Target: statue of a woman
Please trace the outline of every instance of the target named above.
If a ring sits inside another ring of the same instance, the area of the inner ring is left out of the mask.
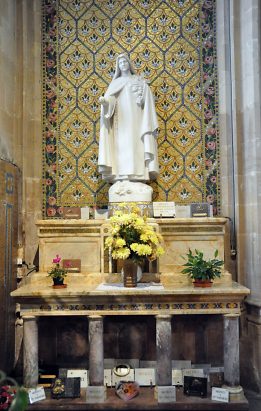
[[[111,182],[122,181],[138,181],[142,182],[151,180],[156,178],[159,172],[157,151],[156,132],[158,125],[153,96],[149,86],[143,78],[135,74],[130,61],[127,55],[122,54],[117,57],[115,74],[106,92],[104,97],[100,97],[101,109],[101,118],[100,133],[98,166],[104,180]]]

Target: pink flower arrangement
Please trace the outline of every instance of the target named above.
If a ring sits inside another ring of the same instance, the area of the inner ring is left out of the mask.
[[[48,276],[52,277],[53,278],[60,278],[62,279],[67,276],[68,269],[61,267],[60,266],[61,257],[57,254],[55,258],[52,260],[53,266],[49,272],[48,270]]]
[[[0,388],[0,410],[8,410],[14,398],[15,392],[15,390],[11,387],[9,385],[5,385],[1,387]]]
[[[53,259],[53,263],[56,263],[54,264],[60,263],[61,259],[62,258],[58,255],[55,256],[57,257]]]

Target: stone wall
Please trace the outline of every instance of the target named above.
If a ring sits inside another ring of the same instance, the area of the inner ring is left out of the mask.
[[[32,1],[20,0],[1,0],[0,29],[0,82],[1,86],[0,101],[0,158],[13,163],[21,170],[23,177],[23,182],[19,192],[22,199],[23,227],[23,238],[20,238],[20,245],[23,245],[21,253],[26,262],[31,265],[37,250],[37,242],[35,222],[41,215],[41,200],[42,156],[41,143],[42,139],[41,120],[41,26],[41,0]]]
[[[239,249],[238,268],[238,277],[240,281],[245,283],[251,290],[251,294],[248,299],[247,310],[247,335],[242,349],[244,371],[242,377],[242,382],[250,388],[261,392],[261,370],[260,366],[261,356],[261,229],[261,218],[259,209],[261,196],[261,169],[260,165],[261,155],[261,137],[260,133],[261,119],[260,73],[261,61],[260,47],[261,41],[260,29],[261,19],[261,5],[259,0],[254,0],[247,2],[241,1],[240,6],[235,4],[238,21],[238,29],[240,36],[240,55],[238,56],[241,76],[236,78],[239,90],[238,97],[238,106],[237,110],[241,132],[238,136],[238,191],[237,199],[238,219],[238,245]]]
[[[22,17],[20,23],[22,28],[21,32],[23,41],[22,48],[22,59],[21,64],[22,68],[23,100],[22,104],[23,110],[20,132],[22,136],[23,186],[23,215],[24,247],[25,245],[24,257],[25,261],[32,266],[37,250],[37,239],[35,221],[41,217],[42,197],[42,133],[41,124],[42,100],[41,59],[41,0],[27,1],[25,0],[18,4],[20,8],[19,13]]]
[[[223,215],[228,215],[234,223],[235,231],[235,243],[237,251],[237,260],[236,264],[237,280],[251,289],[251,294],[247,302],[247,311],[242,321],[241,355],[242,379],[242,384],[257,391],[261,391],[260,361],[261,357],[261,274],[260,270],[261,262],[261,219],[258,207],[261,195],[261,170],[260,166],[261,150],[260,124],[261,120],[260,79],[260,53],[261,37],[260,33],[261,13],[261,6],[258,0],[233,0],[229,1],[217,1],[217,22],[220,111],[220,131],[223,142],[221,161]]]
[[[0,225],[1,229],[0,242],[0,331],[0,370],[11,371],[14,363],[15,331],[15,302],[10,296],[10,292],[17,288],[16,278],[16,267],[18,243],[18,231],[19,227],[18,222],[19,211],[20,205],[18,201],[18,189],[21,182],[21,176],[18,168],[9,162],[0,159]]]
[[[15,109],[15,99],[17,87],[17,78],[16,74],[17,60],[16,27],[16,7],[15,2],[11,2],[7,0],[3,0],[1,3],[0,28],[0,36],[1,40],[0,45],[0,82],[1,86],[0,101],[0,157],[11,162],[17,162],[16,147],[17,142],[14,135],[15,125],[15,121],[19,116],[20,109],[16,110],[16,116],[14,115]]]

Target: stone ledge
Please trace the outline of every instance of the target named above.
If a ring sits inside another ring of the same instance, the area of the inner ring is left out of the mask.
[[[210,400],[210,395],[206,398],[184,396],[182,389],[177,389],[177,399],[175,403],[163,404],[159,404],[154,397],[154,390],[150,388],[141,387],[139,395],[128,402],[125,402],[116,396],[114,388],[107,388],[107,398],[105,402],[101,404],[86,404],[85,399],[85,392],[82,392],[81,398],[71,399],[65,399],[55,400],[50,398],[49,392],[47,392],[47,399],[43,401],[28,406],[28,411],[47,411],[51,410],[54,411],[62,409],[65,410],[77,411],[84,410],[100,410],[107,411],[116,410],[121,411],[130,409],[135,410],[152,411],[152,410],[201,411],[249,411],[248,401],[244,398],[242,400],[228,403],[223,403]]]

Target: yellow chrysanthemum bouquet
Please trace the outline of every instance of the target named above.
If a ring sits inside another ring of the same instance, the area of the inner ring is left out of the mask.
[[[140,215],[140,209],[135,204],[129,203],[122,203],[118,211],[115,211],[113,216],[109,218],[110,229],[109,234],[105,241],[105,247],[109,249],[113,259],[130,259],[137,263],[141,263],[146,259],[152,261],[156,259],[164,253],[164,250],[162,246],[162,236],[158,233],[154,231],[153,226],[146,221],[146,217]]]

